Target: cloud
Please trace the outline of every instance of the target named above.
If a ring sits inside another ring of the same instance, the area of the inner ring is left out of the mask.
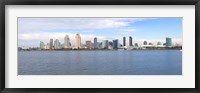
[[[136,29],[132,29],[131,28],[127,29],[122,29],[118,30],[120,31],[120,34],[124,35],[128,35],[136,31]]]
[[[109,18],[110,19],[106,18],[19,18],[18,20],[19,32],[21,33],[33,31],[36,32],[40,32],[42,30],[44,31],[56,29],[58,30],[61,29],[82,29],[80,30],[87,29],[98,29],[111,28],[115,28],[124,26],[128,26],[129,22],[125,21],[121,20],[123,19]]]
[[[137,30],[133,29],[124,29],[128,32],[135,32]]]
[[[138,21],[150,20],[157,19],[155,18],[18,18],[18,42],[19,46],[26,46],[33,47],[33,46],[37,47],[39,46],[39,42],[42,41],[49,44],[50,38],[57,39],[59,39],[62,44],[64,42],[64,38],[66,34],[69,35],[71,43],[74,44],[75,38],[75,33],[78,32],[82,32],[80,33],[81,35],[82,43],[85,43],[86,40],[90,40],[93,42],[94,37],[98,37],[98,42],[100,42],[103,40],[107,40],[111,41],[114,39],[119,39],[121,44],[122,42],[122,38],[123,36],[118,38],[113,35],[111,35],[108,37],[101,35],[97,35],[93,32],[98,31],[97,34],[101,33],[100,31],[104,31],[106,35],[108,33],[105,31],[109,31],[111,32],[116,30],[118,32],[114,32],[115,34],[122,35],[128,35],[135,32],[136,31],[138,31],[132,27],[132,24],[130,28],[130,23],[134,23]],[[149,42],[155,43],[159,41],[164,42],[165,42],[165,38],[161,39],[153,39],[155,40],[145,39],[133,39],[133,43],[137,43],[142,44],[144,40],[146,40]],[[182,40],[180,39],[173,39],[173,42],[177,42],[182,44]],[[127,45],[128,43],[128,37],[127,39]],[[103,30],[105,29],[109,29],[110,30]]]
[[[138,22],[136,21],[151,20],[156,18],[18,18],[18,28],[20,33],[28,32],[32,32],[32,31],[36,32],[45,31],[56,29],[58,30],[61,29],[82,29],[80,30],[87,29],[97,29],[114,28],[123,27],[127,26],[131,23]]]

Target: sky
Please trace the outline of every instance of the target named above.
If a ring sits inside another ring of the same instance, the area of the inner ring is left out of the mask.
[[[172,38],[172,43],[175,44],[175,43],[182,44],[182,18],[109,18],[103,17],[105,18],[18,18],[18,46],[21,47],[39,47],[41,40],[45,43],[49,43],[50,42],[50,38],[57,39],[62,43],[64,43],[64,38],[66,34],[69,35],[70,41],[74,46],[76,32],[77,33],[79,33],[81,37],[81,42],[85,45],[85,41],[89,40],[93,42],[95,36],[96,38],[97,36],[98,42],[102,42],[103,40],[107,40],[111,41],[117,38],[122,45],[122,41],[123,37],[126,37],[126,41],[128,45],[128,38],[130,35],[133,39],[133,44],[137,43],[140,45],[145,41],[155,44],[159,42],[165,43],[165,38],[168,37]]]

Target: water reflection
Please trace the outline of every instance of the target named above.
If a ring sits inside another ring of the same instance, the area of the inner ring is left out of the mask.
[[[39,51],[19,52],[18,55],[19,55],[18,62],[18,74],[21,75],[181,75],[182,73],[182,54],[183,53],[178,50],[139,50],[135,51],[44,51]]]

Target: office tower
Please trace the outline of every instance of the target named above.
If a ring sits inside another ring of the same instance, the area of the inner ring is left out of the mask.
[[[123,37],[123,46],[126,46],[126,37]]]
[[[108,43],[108,49],[113,49],[113,43],[114,42],[110,41]]]
[[[103,42],[99,42],[99,48],[103,48],[102,43]]]
[[[147,41],[145,41],[144,40],[143,45],[147,45]]]
[[[130,35],[129,40],[129,46],[133,46],[132,41],[132,37]]]
[[[161,42],[157,42],[157,45],[162,45]]]
[[[58,39],[57,38],[54,42],[54,48],[56,49],[60,49],[61,47],[61,45]]]
[[[172,45],[172,39],[168,37],[166,37],[166,47],[171,47]]]
[[[86,47],[90,49],[92,48],[92,44],[91,41],[86,41]]]
[[[101,48],[101,43],[99,42],[97,42],[97,47],[98,49]]]
[[[117,49],[118,47],[118,40],[116,39],[117,40],[113,40],[113,49]]]
[[[138,43],[135,43],[134,46],[137,47],[138,47]]]
[[[54,45],[53,47],[53,39],[50,39],[50,49],[53,49]]]
[[[50,43],[46,43],[48,44],[45,46],[45,49],[50,49]]]
[[[79,33],[77,33],[75,37],[75,47],[77,48],[81,48],[81,38]]]
[[[44,42],[40,41],[40,49],[45,49],[45,45]]]
[[[108,40],[103,40],[102,44],[102,48],[107,49],[108,47]]]
[[[70,40],[68,35],[66,35],[64,39],[64,48],[69,48],[70,46]]]
[[[113,46],[113,42],[111,40],[108,44],[108,46],[112,46],[111,47]]]
[[[94,48],[97,49],[98,47],[97,38],[95,36],[94,41]]]

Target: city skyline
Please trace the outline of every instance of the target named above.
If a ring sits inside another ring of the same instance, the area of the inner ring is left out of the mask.
[[[40,41],[39,46],[40,46],[39,49],[46,50],[63,49],[139,49],[154,48],[158,48],[158,49],[162,47],[163,48],[179,48],[183,46],[177,43],[173,44],[173,42],[172,38],[168,37],[165,38],[165,42],[161,43],[163,42],[157,41],[156,45],[151,42],[147,41],[143,41],[143,44],[141,45],[139,45],[136,41],[133,45],[133,40],[131,36],[129,36],[129,40],[128,41],[129,45],[126,45],[127,41],[125,35],[123,38],[123,44],[119,43],[119,41],[120,40],[116,39],[110,41],[108,40],[98,41],[98,38],[96,37],[94,37],[93,42],[90,40],[85,41],[85,43],[81,43],[81,36],[78,32],[75,36],[75,45],[71,45],[70,39],[68,35],[66,34],[64,38],[64,43],[61,42],[57,39],[56,39],[53,44],[53,40],[51,37],[49,44],[48,42],[46,43],[42,41]],[[20,48],[24,49],[28,49],[25,47],[20,47]]]
[[[182,45],[182,18],[19,18],[18,20],[19,24],[18,31],[18,41],[19,47],[25,46],[32,47],[39,47],[38,42],[42,41],[44,42],[48,42],[48,44],[51,38],[54,40],[58,39],[63,44],[65,39],[64,38],[66,34],[70,40],[72,46],[76,45],[75,44],[75,36],[77,33],[81,34],[81,43],[84,43],[89,40],[93,42],[95,37],[99,38],[98,39],[98,42],[102,42],[104,40],[113,41],[111,40],[118,39],[119,43],[123,44],[123,38],[125,35],[126,41],[126,45],[130,45],[128,41],[130,36],[132,37],[132,44],[133,46],[136,42],[140,45],[145,41],[152,42],[150,43],[156,44],[158,41],[163,43],[165,40],[164,38],[168,37],[173,38],[173,43],[178,43]],[[32,25],[32,27],[29,26]]]

